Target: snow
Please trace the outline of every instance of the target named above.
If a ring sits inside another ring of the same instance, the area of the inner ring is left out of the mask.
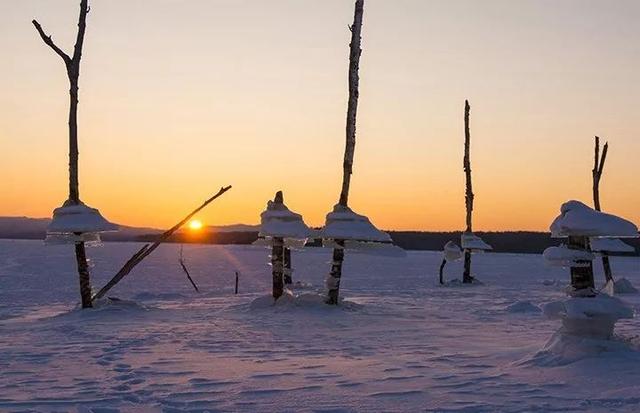
[[[479,237],[472,233],[463,233],[461,236],[461,243],[462,249],[466,250],[481,251],[486,251],[494,249]]]
[[[638,294],[638,289],[633,286],[631,282],[627,279],[623,277],[615,280],[613,289],[615,294]]]
[[[544,250],[543,257],[548,266],[571,267],[588,266],[590,263],[583,264],[578,261],[592,261],[595,257],[591,252],[583,250],[570,249],[564,244],[558,247],[550,247]]]
[[[595,252],[612,252],[631,253],[635,252],[635,248],[632,246],[625,243],[619,239],[615,238],[590,238],[590,249]]]
[[[178,265],[180,245],[162,245],[110,293],[124,301],[103,301],[96,310],[78,310],[79,297],[73,249],[43,246],[40,241],[0,241],[0,411],[73,412],[266,412],[358,412],[362,411],[503,412],[591,411],[596,412],[637,412],[640,407],[640,318],[618,320],[613,341],[556,334],[561,323],[548,319],[534,309],[566,298],[563,289],[570,279],[565,269],[546,268],[540,255],[482,254],[474,257],[473,267],[485,283],[471,288],[443,288],[438,285],[438,271],[443,252],[408,252],[403,260],[355,254],[346,257],[341,285],[342,306],[327,306],[321,303],[331,250],[309,247],[296,255],[294,280],[317,286],[276,304],[255,302],[271,290],[271,273],[265,248],[246,246],[185,245],[184,254],[202,293],[195,293]],[[91,253],[94,288],[102,286],[141,245],[134,243],[106,243]],[[640,257],[610,257],[617,275],[640,284]],[[640,295],[629,294],[617,297],[637,312],[640,308]],[[461,273],[462,261],[448,263],[450,273]],[[598,284],[604,283],[599,261],[594,262]],[[236,270],[240,272],[239,295],[233,295]],[[560,280],[547,286],[543,280]]]
[[[47,229],[47,234],[60,234],[109,232],[118,230],[118,226],[107,221],[100,213],[97,209],[89,207],[84,204],[72,205],[68,201],[62,206],[55,209],[53,213],[53,218]]]
[[[332,212],[327,214],[325,225],[321,232],[321,238],[325,239],[342,240],[348,240],[374,242],[381,242],[392,243],[391,237],[386,233],[377,229],[366,216],[360,215],[354,212],[349,208],[336,204]]]
[[[267,205],[267,209],[261,213],[261,223],[259,237],[270,238],[276,237],[297,239],[300,240],[306,240],[310,234],[310,229],[304,222],[301,215],[293,212],[288,209],[285,204],[269,201]]]
[[[564,203],[561,207],[561,213],[552,223],[550,229],[553,237],[581,236],[596,237],[635,238],[639,236],[637,226],[631,222],[617,216],[597,211],[591,208],[579,201],[573,200]]]
[[[344,249],[354,253],[374,255],[400,258],[406,256],[406,252],[401,248],[390,243],[372,242],[367,242],[348,240],[344,241],[344,246],[340,245],[333,240],[329,239],[327,240],[323,240],[322,245],[326,248],[333,248]]]
[[[452,241],[448,241],[445,245],[443,250],[444,258],[447,262],[451,262],[459,260],[462,256],[462,252],[459,246]]]

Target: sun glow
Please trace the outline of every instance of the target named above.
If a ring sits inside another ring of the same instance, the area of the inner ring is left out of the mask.
[[[202,229],[203,225],[201,221],[199,220],[191,220],[188,225],[191,230],[197,231],[201,229]]]

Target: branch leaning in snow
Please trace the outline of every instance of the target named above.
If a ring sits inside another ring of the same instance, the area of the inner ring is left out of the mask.
[[[195,215],[209,204],[232,188],[230,185],[226,187],[223,187],[213,196],[207,200],[199,207],[189,214],[182,220],[171,228],[160,235],[156,241],[152,244],[147,244],[144,246],[130,258],[118,272],[92,299],[94,301],[101,298],[123,278],[131,272],[140,262],[154,251],[160,244],[165,242],[173,234]]]

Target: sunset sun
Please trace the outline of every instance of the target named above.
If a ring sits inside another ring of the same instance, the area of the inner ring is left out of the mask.
[[[190,229],[196,231],[202,229],[203,225],[201,221],[199,220],[191,220],[188,225]]]

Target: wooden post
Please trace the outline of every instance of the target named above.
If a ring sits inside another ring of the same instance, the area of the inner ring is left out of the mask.
[[[272,242],[273,242],[271,259],[273,284],[272,291],[273,298],[276,300],[283,295],[284,291],[283,266],[283,257],[284,245],[283,238],[279,237],[273,237]]]
[[[341,192],[339,200],[340,205],[347,207],[350,187],[350,181],[353,170],[353,162],[356,140],[356,122],[359,92],[359,64],[362,51],[361,46],[361,35],[364,7],[364,0],[355,0],[355,6],[353,23],[349,28],[351,32],[348,79],[349,91],[346,125],[346,140],[343,165],[343,179]],[[344,248],[335,248],[333,252],[333,258],[331,270],[327,284],[328,290],[327,304],[337,305],[339,301],[339,292],[344,252]],[[338,245],[344,247],[344,240],[334,240]]]
[[[86,27],[86,17],[90,9],[87,0],[81,0],[77,35],[73,55],[70,57],[55,44],[50,36],[46,35],[40,24],[35,19],[32,22],[45,44],[61,57],[65,64],[70,85],[69,94],[70,103],[68,120],[69,136],[69,197],[64,205],[80,205],[78,170],[78,137],[77,116],[80,64]],[[81,288],[82,308],[92,307],[90,276],[86,259],[85,243],[81,241],[75,244],[76,258]]]
[[[576,261],[581,266],[572,267],[570,268],[571,278],[571,285],[574,292],[583,291],[581,296],[590,295],[596,295],[591,292],[583,293],[589,289],[594,291],[595,287],[592,262],[593,261],[587,260]],[[569,249],[584,250],[589,251],[589,238],[582,236],[569,236],[567,245]]]
[[[466,216],[466,228],[465,233],[472,233],[472,216],[474,197],[472,186],[472,181],[470,155],[470,129],[469,124],[470,106],[468,100],[465,100],[464,118],[465,130],[464,152],[463,167],[465,172],[466,184],[465,198]],[[464,262],[463,283],[472,283],[473,279],[471,272],[471,251],[468,249],[464,249]]]
[[[595,135],[595,147],[594,166],[592,171],[593,183],[593,193],[594,207],[597,211],[601,211],[599,191],[599,186],[605,163],[608,150],[608,141],[604,146],[600,157],[600,144],[599,137]],[[605,276],[607,282],[613,281],[613,277],[609,258],[607,252],[601,252],[603,268]]]
[[[239,280],[239,274],[236,270],[235,275],[235,292],[236,296],[238,294]]]
[[[272,292],[273,298],[276,300],[283,295],[284,291],[284,239],[281,237],[272,237],[272,251],[271,258],[273,283]],[[276,204],[283,204],[284,202],[282,190],[276,192],[273,203]]]
[[[288,286],[292,285],[293,284],[292,277],[292,273],[291,252],[290,248],[285,247],[284,250],[284,284]]]
[[[443,258],[439,270],[439,282],[442,286],[444,283],[444,273],[443,273],[445,265],[446,265],[446,258]]]

